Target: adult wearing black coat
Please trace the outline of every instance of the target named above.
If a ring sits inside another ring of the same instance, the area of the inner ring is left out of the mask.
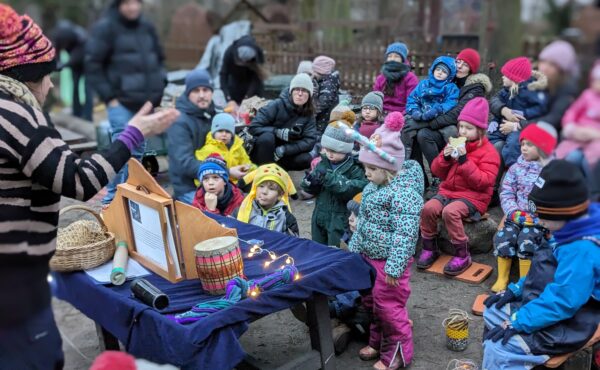
[[[166,71],[163,65],[164,56],[154,26],[142,17],[142,0],[114,0],[105,16],[94,25],[86,49],[85,58],[86,78],[100,98],[107,106],[108,119],[112,130],[112,141],[116,140],[136,111],[148,100],[155,106],[160,105],[166,81]],[[116,185],[125,181],[127,177],[127,167],[124,167],[107,187],[107,194],[101,203],[106,204],[111,202],[116,191]],[[136,158],[141,159],[144,145],[134,149],[132,155]]]
[[[227,48],[224,54],[220,74],[220,86],[227,101],[235,101],[238,105],[246,98],[254,96],[262,96],[264,91],[264,85],[265,73],[261,66],[264,64],[264,56],[263,51],[257,44],[252,36],[246,35],[237,40]]]
[[[282,91],[281,96],[259,110],[249,127],[250,133],[257,139],[251,156],[254,163],[259,165],[276,162],[286,170],[302,170],[308,168],[312,159],[310,152],[316,143],[318,136],[312,99],[313,85],[311,78],[306,74],[302,73],[297,75],[292,79],[289,89]]]

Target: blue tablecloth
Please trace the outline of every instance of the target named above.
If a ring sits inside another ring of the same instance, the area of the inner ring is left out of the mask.
[[[68,301],[119,339],[131,354],[159,363],[169,363],[183,368],[196,369],[230,369],[243,360],[245,353],[237,339],[248,329],[248,323],[258,318],[293,306],[308,299],[316,293],[332,296],[346,291],[367,289],[371,287],[374,273],[370,267],[359,255],[321,245],[306,239],[292,238],[285,235],[242,223],[230,218],[211,216],[220,222],[237,229],[240,240],[260,239],[265,241],[264,247],[280,255],[288,252],[294,259],[302,278],[293,283],[261,294],[256,298],[243,300],[232,306],[191,325],[180,325],[168,319],[165,314],[189,310],[194,304],[216,298],[202,292],[199,280],[191,280],[173,284],[156,275],[151,275],[146,278],[170,297],[170,306],[160,313],[130,296],[129,281],[122,286],[98,285],[83,272],[54,274],[53,290],[56,297]],[[272,268],[263,268],[267,255],[262,255],[246,258],[249,246],[241,241],[240,246],[244,255],[244,272],[249,279],[260,278],[272,272]]]

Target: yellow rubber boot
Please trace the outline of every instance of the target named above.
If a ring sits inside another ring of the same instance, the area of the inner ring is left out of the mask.
[[[519,259],[519,270],[520,276],[521,278],[526,276],[531,266],[531,260],[525,259]]]
[[[497,280],[492,287],[491,290],[496,293],[507,289],[508,284],[511,266],[512,262],[512,258],[497,257],[498,269],[498,275]]]

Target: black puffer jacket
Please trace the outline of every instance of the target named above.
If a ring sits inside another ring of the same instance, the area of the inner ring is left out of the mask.
[[[245,97],[262,96],[264,91],[264,83],[255,71],[244,65],[237,65],[236,58],[237,49],[241,46],[247,46],[253,48],[256,52],[255,62],[259,65],[264,64],[264,56],[263,51],[256,43],[252,36],[246,35],[237,40],[227,48],[223,56],[222,66],[220,72],[220,85],[226,98],[233,100],[240,104]]]
[[[297,108],[299,107],[293,104],[288,88],[281,93],[280,97],[272,101],[266,106],[260,109],[250,125],[249,130],[253,136],[259,136],[265,133],[274,131],[279,128],[289,128],[296,127],[302,133],[302,137],[297,140],[290,140],[285,146],[285,155],[290,156],[310,151],[314,146],[317,140],[318,134],[314,115],[308,116],[299,115]]]
[[[446,113],[438,116],[429,122],[429,127],[435,130],[438,130],[451,125],[457,125],[460,112],[467,103],[469,101],[476,97],[485,97],[492,91],[492,84],[488,76],[482,73],[478,73],[469,75],[466,80],[464,86],[460,89],[458,102],[456,106]]]
[[[93,28],[88,42],[86,46],[85,60],[86,66],[86,76],[93,89],[98,93],[103,102],[108,102],[115,98],[123,105],[131,110],[137,110],[147,101],[151,101],[155,106],[160,104],[166,82],[166,72],[163,65],[164,56],[154,26],[142,17],[134,21],[130,21],[121,16],[117,7],[119,2],[115,1],[104,18],[98,21]]]

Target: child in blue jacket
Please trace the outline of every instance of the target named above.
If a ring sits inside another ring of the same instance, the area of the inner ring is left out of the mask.
[[[429,121],[440,115],[448,112],[457,105],[460,90],[453,82],[456,72],[455,60],[451,57],[447,56],[440,56],[434,60],[429,70],[428,77],[420,82],[416,87],[409,95],[407,100],[406,111],[407,116],[406,127],[410,128],[414,124],[413,121]],[[404,129],[402,133],[402,141],[406,150],[406,158],[410,160],[412,151],[412,145],[418,130],[408,130]]]
[[[589,202],[587,185],[582,173],[576,166],[563,160],[553,160],[542,170],[529,196],[530,212],[536,212],[541,225],[554,234],[551,238],[547,236],[534,252],[531,269],[528,275],[515,284],[510,284],[506,291],[489,297],[484,303],[486,307],[484,314],[485,321],[483,370],[500,369],[528,369],[544,363],[552,356],[579,350],[590,340],[600,323],[600,204]]]
[[[542,73],[532,70],[531,62],[525,57],[518,57],[506,62],[501,70],[503,77],[503,88],[491,99],[490,110],[494,117],[488,127],[488,139],[494,144],[500,141],[505,142],[501,155],[507,168],[513,165],[517,160],[520,154],[519,134],[525,121],[530,121],[542,116],[548,111],[547,79]]]

